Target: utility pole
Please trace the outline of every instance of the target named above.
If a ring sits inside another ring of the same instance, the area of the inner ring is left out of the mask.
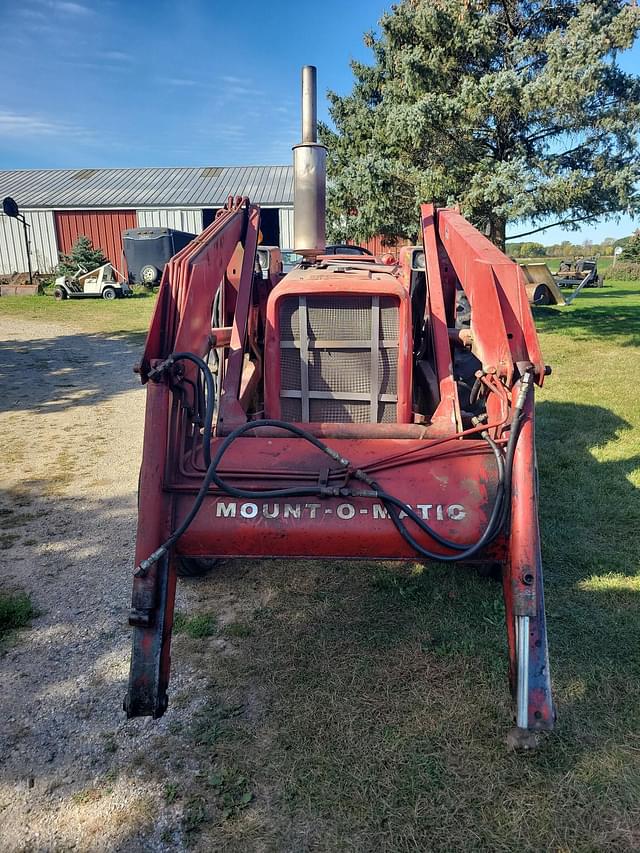
[[[30,225],[26,220],[24,215],[20,214],[18,206],[13,198],[8,196],[3,199],[3,208],[4,214],[11,218],[17,219],[18,221],[22,222],[24,233],[25,246],[27,258],[30,285],[33,285],[32,266],[30,252],[30,244],[28,232]]]

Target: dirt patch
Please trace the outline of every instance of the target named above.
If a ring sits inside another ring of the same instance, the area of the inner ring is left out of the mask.
[[[0,572],[4,588],[29,594],[36,614],[29,629],[20,630],[0,653],[0,848],[4,851],[130,851],[207,849],[212,837],[218,849],[253,849],[260,826],[253,785],[237,754],[249,725],[261,716],[256,690],[236,685],[238,648],[251,632],[246,621],[272,598],[269,583],[236,589],[248,572],[223,568],[216,578],[180,583],[177,610],[185,615],[187,629],[176,634],[169,711],[162,720],[126,720],[122,707],[129,665],[130,631],[127,625],[136,524],[136,493],[142,441],[145,394],[131,368],[140,355],[136,346],[122,337],[78,332],[72,326],[0,318],[0,435]],[[222,661],[222,678],[213,676]]]
[[[2,446],[0,457],[0,570],[4,587],[28,592],[39,615],[30,629],[22,631],[0,658],[0,820],[3,851],[155,849],[163,830],[161,781],[140,781],[130,756],[154,735],[146,721],[127,723],[121,710],[128,656],[127,600],[135,529],[136,483],[141,447],[144,395],[131,371],[137,350],[125,343],[40,323],[15,323],[4,318],[0,322],[0,362]]]

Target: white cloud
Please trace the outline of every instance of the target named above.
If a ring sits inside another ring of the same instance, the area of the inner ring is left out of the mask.
[[[82,16],[92,14],[93,10],[85,5],[67,0],[51,0],[48,5],[53,9],[64,14],[77,15]]]
[[[192,79],[186,78],[160,78],[159,81],[161,83],[170,85],[174,86],[187,87],[193,87],[202,86],[203,84],[198,81]]]
[[[251,86],[254,82],[250,79],[245,78],[241,78],[234,76],[222,76],[220,79],[224,82],[233,85],[247,86]]]
[[[132,62],[133,60],[132,56],[123,52],[114,50],[115,51],[107,51],[101,54],[105,59],[109,59],[115,61],[121,61]]]
[[[36,114],[22,114],[7,110],[0,109],[0,138],[10,138],[55,137],[63,137],[78,140],[89,140],[95,136],[94,132],[70,123],[47,118]]]

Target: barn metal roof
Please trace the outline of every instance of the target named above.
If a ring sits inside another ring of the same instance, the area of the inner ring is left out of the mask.
[[[0,197],[12,196],[22,208],[38,208],[189,207],[221,207],[229,195],[246,195],[253,202],[265,205],[291,205],[293,201],[293,174],[291,166],[208,167],[149,168],[112,168],[69,170],[28,170],[0,171]]]

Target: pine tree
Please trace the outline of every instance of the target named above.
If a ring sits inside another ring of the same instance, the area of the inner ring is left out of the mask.
[[[79,267],[83,267],[87,273],[108,262],[108,260],[100,248],[94,248],[92,242],[88,237],[81,235],[74,241],[71,251],[68,255],[60,254],[60,259],[58,267],[59,273],[68,276],[72,276],[77,272]]]
[[[636,263],[640,263],[640,228],[631,236],[624,247],[620,257],[620,261],[631,261]]]
[[[329,92],[330,110],[336,131],[321,127],[322,141],[328,146],[330,239],[365,239],[379,232],[389,238],[416,237],[417,205],[422,201],[460,204],[462,212],[502,247],[507,223],[530,221],[533,229],[512,238],[533,234],[540,223],[574,225],[640,208],[638,140],[640,125],[640,77],[621,71],[616,54],[632,45],[640,27],[640,11],[622,0],[540,0],[533,2],[478,0],[402,0],[380,21],[380,35],[366,34],[365,43],[373,52],[373,65],[351,62],[355,80],[352,92],[345,97]]]

